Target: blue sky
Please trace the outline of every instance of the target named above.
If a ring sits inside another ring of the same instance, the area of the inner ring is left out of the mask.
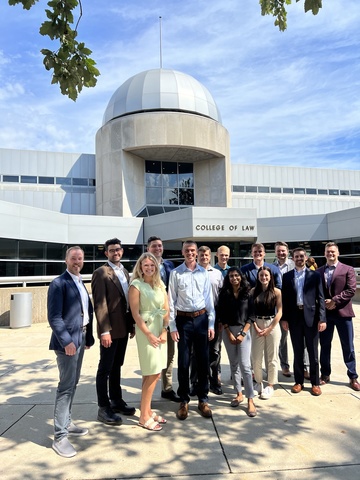
[[[0,148],[11,148],[93,153],[95,149],[95,133],[101,127],[103,114],[113,92],[130,77],[144,70],[159,67],[159,16],[162,16],[162,67],[178,70],[193,76],[207,87],[218,104],[224,125],[230,133],[232,162],[237,163],[310,166],[332,168],[360,169],[360,0],[323,0],[324,7],[317,16],[303,13],[303,0],[288,7],[288,30],[282,34],[274,25],[272,17],[261,17],[258,0],[190,0],[135,0],[131,2],[118,0],[83,0],[83,17],[79,26],[79,38],[91,48],[101,74],[95,89],[85,89],[75,103],[60,94],[59,87],[50,85],[51,75],[43,68],[40,48],[49,48],[49,42],[38,34],[39,26],[45,18],[46,1],[41,0],[29,13],[20,7],[11,7],[3,0],[0,6]]]

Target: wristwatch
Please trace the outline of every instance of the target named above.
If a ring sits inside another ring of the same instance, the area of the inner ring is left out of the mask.
[[[241,333],[240,331],[240,335],[244,337],[247,335],[247,332],[242,331]]]

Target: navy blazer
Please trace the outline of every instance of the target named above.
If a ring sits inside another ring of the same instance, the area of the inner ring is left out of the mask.
[[[240,269],[247,279],[251,287],[255,287],[257,279],[258,270],[255,265],[253,261],[252,262],[241,267]],[[280,289],[282,288],[282,278],[280,270],[276,265],[271,264],[264,262],[263,266],[270,268],[271,271],[274,277],[275,288],[276,287]]]
[[[170,273],[175,267],[172,261],[168,260],[163,260],[163,264],[166,274],[166,282],[165,287],[166,285],[166,291],[168,288],[169,281],[170,275]]]
[[[315,322],[326,322],[326,317],[324,296],[321,278],[318,272],[306,268],[303,294],[304,310],[303,310],[305,322],[307,326],[312,327]],[[283,309],[281,321],[286,321],[291,325],[291,321],[296,321],[298,311],[297,304],[297,293],[295,283],[295,270],[283,274],[282,295],[282,301]]]
[[[48,311],[48,321],[52,330],[49,348],[51,350],[65,351],[66,346],[73,342],[78,349],[82,341],[83,317],[83,308],[79,291],[72,278],[66,270],[64,273],[52,281],[49,287],[47,303]],[[89,297],[89,322],[86,333],[86,346],[91,347],[94,343],[94,338],[92,332],[93,308]]]

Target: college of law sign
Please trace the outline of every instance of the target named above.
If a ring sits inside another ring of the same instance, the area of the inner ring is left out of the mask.
[[[248,225],[228,224],[230,225],[222,224],[196,224],[195,226],[195,230],[201,232],[233,232],[237,231],[238,233],[243,232],[253,232],[257,229],[255,229],[255,225]]]

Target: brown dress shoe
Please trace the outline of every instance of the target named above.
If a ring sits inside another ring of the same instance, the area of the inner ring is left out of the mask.
[[[303,385],[299,384],[295,384],[291,389],[292,394],[293,393],[297,393],[296,394],[301,392],[303,389],[304,388]]]
[[[208,403],[204,402],[199,402],[198,407],[198,408],[200,412],[203,417],[208,418],[212,417],[212,412],[208,405]]]
[[[314,396],[320,396],[322,393],[320,386],[313,385],[311,389],[311,394]]]
[[[189,407],[187,402],[181,402],[180,405],[180,407],[176,415],[179,420],[185,420],[188,416],[188,411]]]
[[[320,385],[324,385],[330,382],[330,376],[322,375],[320,379]]]
[[[350,386],[353,390],[358,391],[360,391],[360,384],[356,378],[352,379],[350,379]]]
[[[291,374],[289,368],[284,368],[282,369],[282,373],[285,377],[289,377],[287,378],[291,377]]]

